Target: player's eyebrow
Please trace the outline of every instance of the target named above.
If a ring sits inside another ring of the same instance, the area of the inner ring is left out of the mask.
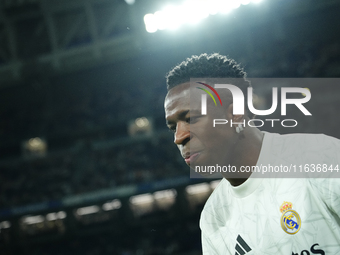
[[[178,119],[182,119],[188,114],[186,113],[190,112],[190,110],[186,110],[182,112],[181,112],[176,116],[174,117]],[[170,120],[166,120],[166,124],[169,125],[177,123],[175,122],[177,121]]]
[[[190,114],[197,114],[202,115],[201,110],[190,110]]]

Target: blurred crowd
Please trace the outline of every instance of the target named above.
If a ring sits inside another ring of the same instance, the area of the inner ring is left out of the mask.
[[[1,165],[0,178],[0,209],[28,204],[61,199],[66,196],[86,193],[106,188],[112,188],[125,185],[136,184],[136,185],[183,175],[188,175],[188,171],[183,160],[180,156],[172,142],[170,134],[164,133],[155,136],[153,139],[145,141],[136,142],[129,144],[123,144],[103,149],[97,148],[96,150],[89,145],[78,146],[76,150],[52,154],[45,157],[39,158],[24,159]]]
[[[0,139],[4,142],[1,144],[8,144],[19,143],[24,140],[37,136],[49,138],[49,140],[64,137],[68,138],[77,136],[82,137],[89,135],[94,135],[98,137],[102,137],[114,130],[120,135],[126,133],[126,126],[128,121],[138,117],[147,116],[163,117],[163,101],[166,90],[163,79],[161,83],[148,84],[148,89],[143,88],[143,84],[133,84],[129,87],[121,88],[119,84],[115,83],[111,84],[111,81],[101,80],[103,84],[86,82],[73,84],[63,77],[44,79],[37,77],[36,80],[28,81],[26,86],[9,88],[1,92],[0,99],[4,103],[4,107],[0,107]]]
[[[2,254],[7,255],[21,254],[22,255],[67,255],[71,254],[94,255],[110,255],[114,254],[119,255],[165,255],[169,254],[188,255],[196,255],[201,254],[200,231],[198,223],[201,207],[188,216],[183,216],[169,220],[164,217],[162,221],[147,220],[138,226],[127,226],[119,229],[113,224],[109,227],[113,230],[99,233],[93,231],[81,236],[75,236],[52,241],[45,244],[32,244],[25,248],[18,246],[8,251],[4,249]],[[155,218],[161,217],[163,215],[149,215]]]

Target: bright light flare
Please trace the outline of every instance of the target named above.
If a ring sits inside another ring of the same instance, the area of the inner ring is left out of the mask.
[[[222,14],[226,14],[230,12],[233,8],[233,3],[229,1],[221,1],[220,4],[219,12]]]
[[[231,5],[233,9],[236,9],[240,7],[241,3],[241,1],[239,0],[235,0],[233,1],[232,1]]]
[[[220,182],[220,180],[218,180],[210,182],[210,186],[212,190],[214,190]]]
[[[154,14],[146,14],[144,17],[144,21],[146,29],[147,32],[152,33],[156,32],[157,31],[157,27],[156,20]]]
[[[175,6],[167,6],[162,10],[158,11],[153,14],[145,14],[144,19],[145,25],[147,32],[152,33],[156,32],[157,30],[172,29],[176,29],[183,24],[196,24],[202,20],[210,15],[214,15],[218,13],[225,14],[229,13],[231,10],[239,8],[242,5],[247,5],[251,2],[255,3],[259,3],[263,0],[188,0],[181,5]]]
[[[51,221],[55,220],[62,219],[66,218],[66,212],[62,211],[57,212],[51,213],[50,213],[46,215],[46,220]]]
[[[154,195],[155,200],[173,199],[175,198],[177,194],[176,190],[172,189],[168,189],[170,190],[164,190],[155,192]]]
[[[85,215],[92,214],[96,213],[100,211],[100,208],[98,206],[94,205],[92,206],[90,206],[79,208],[76,210],[77,215],[81,216]]]
[[[173,29],[171,30],[177,29],[183,22],[184,24],[185,14],[181,8],[173,6],[167,6],[162,12],[163,14],[163,18],[162,16],[163,22],[163,28],[168,29]]]
[[[208,8],[209,4],[207,1],[196,1],[190,0],[186,2],[185,2],[182,8],[185,9],[186,17],[186,23],[196,24],[197,23],[203,19],[209,16],[210,13]]]
[[[210,15],[214,15],[218,13],[219,11],[220,6],[221,4],[221,0],[211,0],[207,6],[206,6],[208,11]]]
[[[189,185],[186,187],[186,192],[191,195],[201,193],[205,193],[210,192],[210,187],[208,183],[201,183],[197,184]]]
[[[27,216],[23,217],[23,218],[22,222],[28,225],[41,223],[44,222],[44,216],[40,215],[35,215],[37,216]]]
[[[103,210],[105,211],[116,210],[120,208],[121,208],[122,205],[121,204],[120,200],[116,199],[115,200],[108,202],[104,203],[102,206]]]
[[[154,197],[149,193],[145,193],[147,194],[143,194],[130,197],[130,203],[134,204],[132,205],[149,204],[154,202]]]
[[[241,3],[243,5],[248,5],[250,2],[250,0],[242,0]]]
[[[168,14],[162,11],[158,11],[154,14],[156,26],[158,30],[164,30],[167,26],[167,22],[168,22],[166,18],[167,15]]]
[[[0,230],[3,229],[10,228],[11,227],[11,223],[8,221],[2,221],[4,222],[0,222]]]

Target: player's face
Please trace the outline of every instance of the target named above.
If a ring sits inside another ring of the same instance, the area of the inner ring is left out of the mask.
[[[184,83],[171,89],[168,93],[165,100],[165,112],[167,125],[174,133],[174,142],[178,147],[186,163],[192,168],[196,166],[206,166],[219,164],[221,166],[228,165],[233,157],[233,149],[237,141],[237,134],[234,129],[229,123],[225,125],[218,125],[213,128],[213,119],[230,119],[227,109],[228,107],[219,108],[209,101],[207,107],[208,111],[207,115],[201,115],[201,97],[202,91],[198,89],[190,89],[190,83]]]

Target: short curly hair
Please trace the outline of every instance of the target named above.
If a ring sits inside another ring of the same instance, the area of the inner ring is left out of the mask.
[[[198,56],[195,55],[187,59],[176,66],[166,75],[167,90],[170,90],[178,85],[188,82],[190,82],[190,78],[230,78],[235,86],[239,87],[245,95],[246,95],[248,87],[252,87],[250,81],[246,79],[247,75],[241,66],[233,59],[231,59],[226,56],[221,55],[217,53],[209,54],[204,53]],[[247,109],[247,115],[254,117]]]
[[[167,89],[168,91],[177,85],[185,83],[190,81],[190,78],[242,78],[244,84],[237,84],[243,92],[250,86],[250,82],[246,78],[246,73],[235,60],[231,59],[226,56],[221,55],[217,53],[212,54],[208,54],[204,53],[199,56],[194,55],[173,68],[166,76]]]

